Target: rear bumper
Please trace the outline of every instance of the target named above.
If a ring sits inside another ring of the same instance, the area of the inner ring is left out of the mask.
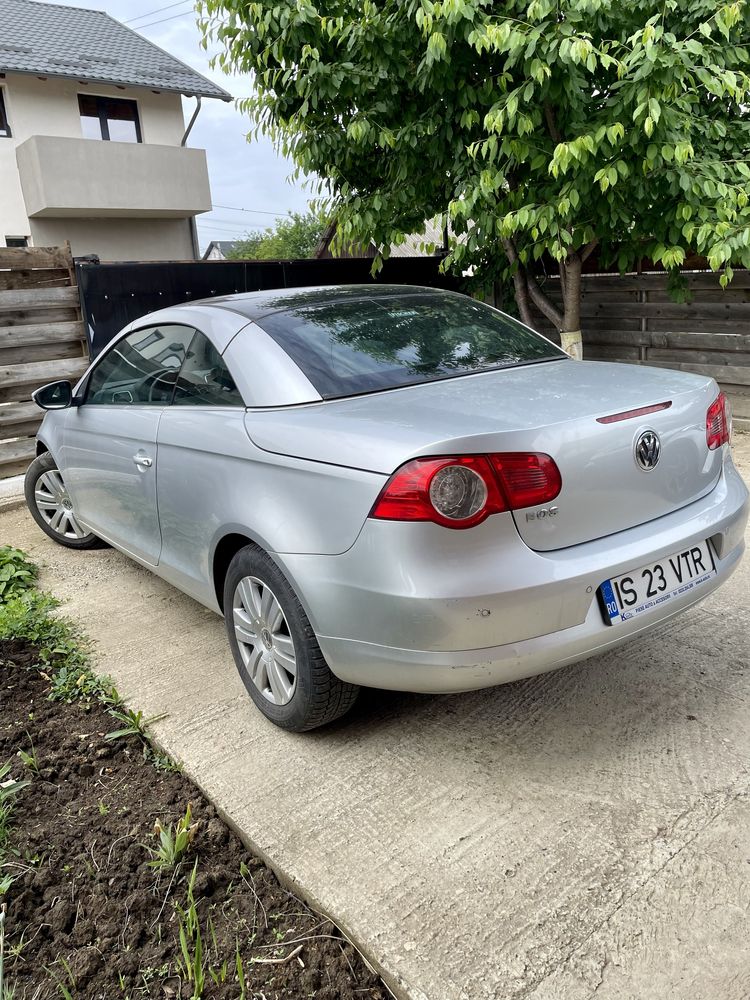
[[[671,603],[669,613],[659,613],[612,626],[604,625],[598,601],[593,601],[585,621],[577,626],[523,641],[476,650],[445,652],[409,650],[349,640],[321,638],[321,646],[333,672],[343,680],[364,686],[424,693],[455,693],[493,686],[542,673],[573,663],[614,648],[668,620],[688,608],[699,603],[726,580],[737,566],[744,550],[743,542],[722,561],[717,575],[697,591]]]
[[[455,692],[487,687],[554,669],[612,648],[656,626],[707,597],[733,573],[744,551],[744,531],[748,515],[748,491],[728,456],[717,487],[703,499],[652,522],[602,539],[555,552],[533,552],[521,542],[514,527],[498,515],[468,532],[450,532],[435,526],[368,521],[356,545],[342,556],[281,556],[280,560],[302,596],[331,670],[343,680],[365,686],[421,692]],[[603,581],[676,552],[709,537],[717,554],[717,575],[705,584],[634,620],[610,626],[603,619],[596,592]]]

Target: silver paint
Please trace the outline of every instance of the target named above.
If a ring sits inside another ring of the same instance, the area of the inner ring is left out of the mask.
[[[330,402],[322,401],[302,372],[253,321],[295,299],[289,291],[234,297],[165,309],[131,325],[122,333],[159,322],[194,324],[221,350],[248,407],[80,406],[46,414],[39,436],[62,471],[79,522],[213,610],[220,611],[213,571],[216,548],[227,535],[242,535],[271,554],[299,596],[334,674],[359,684],[417,690],[462,690],[501,682],[578,660],[665,620],[664,610],[613,628],[604,623],[595,592],[603,581],[711,536],[717,552],[718,576],[701,590],[702,597],[728,578],[742,555],[749,496],[726,447],[708,452],[705,435],[705,412],[718,393],[714,380],[681,372],[607,363],[560,361],[468,376]],[[551,507],[496,514],[472,529],[457,532],[434,524],[375,521],[367,516],[388,475],[414,456],[524,450],[552,454],[562,473],[563,488]],[[650,429],[661,437],[661,461],[646,477],[633,461],[634,440]],[[603,426],[595,417],[668,400],[673,406],[650,416],[648,426],[632,420]],[[319,294],[356,296],[357,289],[327,289]],[[671,602],[670,615],[689,600]]]

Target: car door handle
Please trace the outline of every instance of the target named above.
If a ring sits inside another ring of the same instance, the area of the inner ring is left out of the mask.
[[[141,466],[148,468],[153,465],[153,460],[148,456],[139,453],[133,456],[133,460],[136,465]]]

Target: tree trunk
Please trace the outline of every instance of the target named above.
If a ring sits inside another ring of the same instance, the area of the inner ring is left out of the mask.
[[[530,309],[532,303],[552,324],[559,333],[563,349],[575,359],[581,360],[583,355],[582,345],[581,314],[582,265],[598,244],[598,240],[594,239],[579,251],[571,253],[559,266],[561,295],[563,302],[562,313],[543,290],[532,272],[523,265],[513,240],[505,239],[503,243],[509,261],[513,268],[513,278],[515,295],[520,314],[524,323],[534,329],[539,328]]]
[[[565,261],[560,261],[560,274],[563,297],[564,311],[560,332],[562,348],[576,360],[582,360],[583,354],[581,322],[581,286],[582,260],[580,254],[574,253],[568,256]]]

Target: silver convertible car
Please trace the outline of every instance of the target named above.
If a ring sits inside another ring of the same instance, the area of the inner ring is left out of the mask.
[[[360,685],[420,692],[456,692],[496,685],[581,660],[645,632],[705,597],[725,581],[741,559],[749,495],[729,455],[730,417],[725,399],[711,378],[655,368],[572,360],[554,344],[505,314],[458,294],[410,286],[352,286],[245,293],[162,310],[129,324],[74,385],[58,381],[35,392],[35,401],[47,411],[26,481],[27,504],[42,530],[63,545],[82,549],[108,542],[225,618],[232,654],[252,700],[275,724],[298,732],[328,723],[351,708]]]

